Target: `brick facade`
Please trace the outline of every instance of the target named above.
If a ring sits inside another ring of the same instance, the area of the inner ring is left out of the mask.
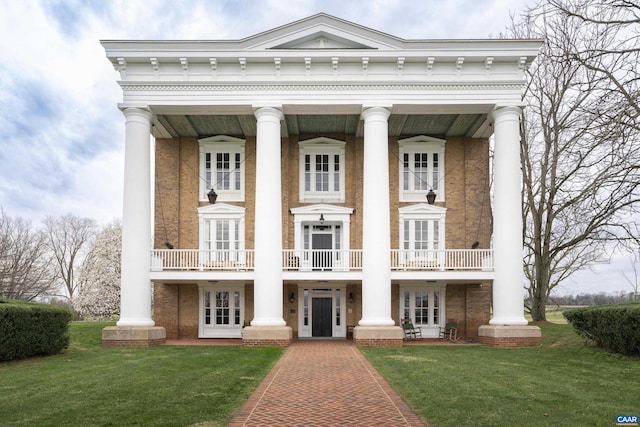
[[[446,208],[446,248],[469,249],[476,241],[479,248],[488,248],[491,234],[491,217],[489,189],[489,153],[487,140],[457,137],[447,139],[445,147],[445,168],[446,202],[437,204]],[[197,208],[208,204],[199,200],[199,151],[197,138],[156,139],[155,223],[154,248],[165,248],[165,242],[169,242],[177,249],[199,248]],[[198,337],[198,288],[196,283],[154,284],[154,316],[156,324],[166,328],[168,339]],[[458,321],[461,336],[467,339],[478,339],[477,328],[489,320],[491,293],[491,285],[476,283],[449,283],[446,290],[446,318]],[[362,248],[362,202],[363,138],[352,135],[330,134],[321,136],[345,141],[345,202],[336,205],[354,208],[350,226],[350,248]],[[283,248],[294,248],[294,221],[289,209],[305,205],[299,202],[299,142],[320,136],[320,135],[293,135],[282,139],[281,149],[282,171],[282,204]],[[254,248],[255,194],[255,137],[238,136],[245,139],[245,202],[231,203],[245,208],[245,249]],[[399,203],[399,165],[397,137],[389,137],[389,183],[391,226],[391,249],[400,247],[398,209],[411,203]],[[292,327],[296,338],[298,326],[298,283],[286,282],[283,289],[283,316],[288,326]],[[346,296],[353,294],[354,303],[347,302],[346,322],[347,326],[355,326],[362,316],[360,283],[346,283]],[[253,283],[246,283],[244,299],[245,323],[253,319]],[[399,283],[392,283],[391,317],[399,324]],[[296,298],[294,304],[288,300],[293,292]],[[361,343],[361,345],[377,345],[377,343]]]

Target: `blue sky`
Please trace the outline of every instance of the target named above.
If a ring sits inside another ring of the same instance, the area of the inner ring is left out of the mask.
[[[116,82],[118,75],[107,60],[99,40],[104,39],[240,39],[321,12],[327,13],[402,38],[433,39],[441,38],[458,39],[497,37],[509,22],[510,15],[522,11],[531,0],[292,0],[196,1],[164,0],[0,0],[0,104],[0,206],[10,215],[29,219],[37,225],[45,215],[61,215],[69,213],[106,223],[121,216],[123,175],[124,118],[115,105],[121,100],[121,91]]]

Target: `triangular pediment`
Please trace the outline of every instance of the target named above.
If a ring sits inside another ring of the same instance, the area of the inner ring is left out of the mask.
[[[399,208],[399,213],[402,215],[428,214],[437,214],[441,215],[446,213],[446,208],[434,205],[430,205],[426,203],[419,203]]]
[[[222,203],[218,203],[214,204],[211,204],[200,207],[197,209],[199,215],[207,214],[232,215],[241,215],[245,213],[245,208],[239,206]]]
[[[373,47],[323,31],[319,31],[318,32],[273,47],[273,49],[354,49],[374,49]]]
[[[353,208],[332,205],[322,204],[314,204],[316,205],[311,205],[294,208],[289,209],[293,215],[311,215],[330,214],[345,214],[349,215],[353,213]]]
[[[404,40],[327,14],[322,13],[249,37],[242,41],[248,50],[340,50],[349,49],[362,50],[399,48]]]

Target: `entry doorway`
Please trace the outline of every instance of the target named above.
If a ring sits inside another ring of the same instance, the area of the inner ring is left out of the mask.
[[[332,337],[332,298],[318,297],[314,297],[312,300],[312,337]]]
[[[346,285],[335,286],[327,288],[317,288],[298,286],[298,338],[339,338],[346,337]]]

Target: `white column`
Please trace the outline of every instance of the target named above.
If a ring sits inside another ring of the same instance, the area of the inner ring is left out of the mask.
[[[150,136],[152,113],[146,109],[134,108],[123,109],[126,121],[125,130],[125,156],[122,234],[121,280],[121,314],[117,326],[154,326],[154,322],[151,318],[151,298],[150,265],[151,233]]]
[[[255,268],[254,291],[254,318],[251,322],[251,326],[286,326],[283,317],[282,244],[282,217],[281,166],[281,144],[280,123],[283,118],[282,112],[276,108],[264,107],[256,110],[257,124],[256,151],[255,220]]]
[[[494,110],[494,215],[493,236],[495,279],[493,285],[493,315],[490,325],[507,325],[520,326],[528,323],[524,316],[524,287],[521,194],[521,175],[519,119],[522,110],[518,107],[505,107]]]
[[[389,170],[388,157],[388,119],[391,113],[387,108],[374,107],[363,110],[362,116],[364,123],[363,188],[363,243],[362,318],[359,322],[359,326],[392,326],[396,323],[391,319],[390,234]]]

